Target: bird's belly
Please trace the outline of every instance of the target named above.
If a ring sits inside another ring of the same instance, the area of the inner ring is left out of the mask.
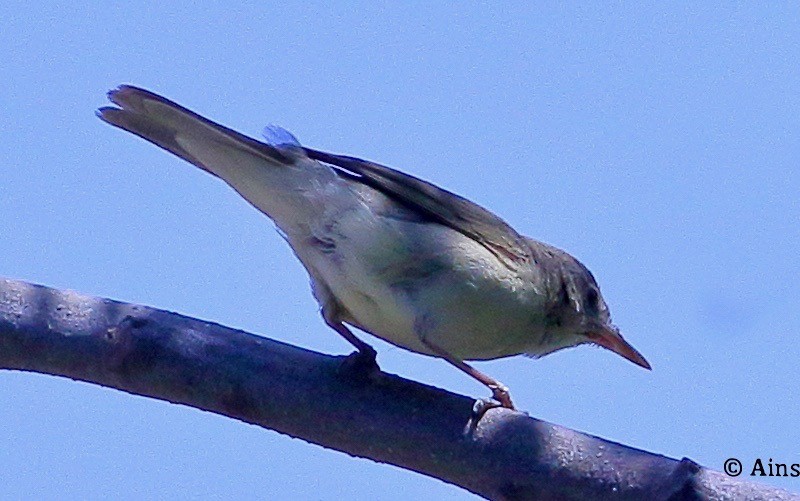
[[[405,303],[386,287],[366,287],[362,289],[349,281],[340,287],[335,287],[338,300],[346,305],[345,321],[371,334],[399,347],[422,354],[432,354],[428,348],[423,344],[414,329],[415,319],[413,306]]]
[[[411,292],[403,288],[382,287],[356,288],[350,283],[347,287],[351,292],[345,294],[350,323],[388,342],[415,352],[433,355],[431,348],[423,342],[423,338],[448,353],[462,360],[485,360],[520,354],[525,351],[536,334],[526,312],[514,311],[515,299],[497,291],[475,289],[469,285],[459,284],[458,273],[453,273],[455,280],[442,279],[438,285],[424,284],[424,290]]]
[[[423,342],[423,338],[452,355],[463,360],[491,359],[523,353],[530,342],[532,324],[521,281],[518,275],[505,267],[485,248],[461,234],[437,225],[427,225],[423,239],[414,234],[415,227],[406,222],[404,227],[371,227],[371,231],[351,232],[336,241],[335,252],[326,254],[316,266],[326,284],[345,311],[345,321],[390,343],[415,352],[433,355],[432,349]]]

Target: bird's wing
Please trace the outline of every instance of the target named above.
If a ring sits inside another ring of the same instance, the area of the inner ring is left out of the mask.
[[[407,207],[419,211],[433,220],[459,232],[481,244],[511,268],[532,260],[530,249],[524,238],[499,217],[478,205],[460,196],[415,177],[385,166],[353,157],[332,154],[304,147],[305,154],[311,158],[331,165],[343,172],[380,191]]]
[[[481,244],[508,266],[513,268],[531,259],[530,250],[523,237],[500,218],[474,203],[425,181],[382,165],[351,157],[332,154],[303,147],[307,157],[334,166],[339,174],[377,189],[399,203],[459,232]],[[180,131],[187,129],[193,136],[222,145],[226,145],[272,162],[294,163],[289,151],[301,145],[289,132],[274,126],[267,129],[265,134],[270,144],[266,144],[215,123],[163,97],[140,88],[124,85],[109,93],[109,99],[120,108],[106,107],[98,110],[98,114],[104,121],[133,133],[173,153],[187,161],[213,174],[213,170],[180,144],[177,137]]]

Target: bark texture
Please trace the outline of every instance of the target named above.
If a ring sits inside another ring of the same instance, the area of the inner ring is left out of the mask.
[[[632,448],[532,418],[521,413],[498,408],[488,411],[475,427],[468,424],[474,400],[378,371],[360,372],[342,362],[344,357],[328,356],[222,326],[160,310],[58,290],[19,281],[0,279],[0,368],[57,375],[210,411],[353,455],[395,465],[440,479],[490,499],[799,499],[793,493],[741,480],[702,467],[687,458],[678,460]]]

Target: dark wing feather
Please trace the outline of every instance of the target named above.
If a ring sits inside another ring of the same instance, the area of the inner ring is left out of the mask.
[[[524,238],[499,217],[469,200],[415,177],[375,163],[352,157],[332,154],[307,148],[303,148],[310,158],[335,166],[349,174],[357,175],[359,180],[386,194],[406,206],[421,212],[440,224],[447,226],[478,242],[503,261],[507,266],[515,267],[532,259],[530,250]]]

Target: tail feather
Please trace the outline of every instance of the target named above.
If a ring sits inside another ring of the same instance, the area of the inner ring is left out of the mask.
[[[165,98],[140,88],[124,85],[108,93],[109,98],[117,107],[101,107],[96,113],[103,121],[141,137],[223,180],[254,206],[271,218],[286,235],[308,235],[310,225],[331,207],[355,203],[346,186],[331,167],[310,159],[289,132],[281,130],[270,144],[264,143],[211,121]]]
[[[123,85],[109,92],[108,97],[118,107],[102,107],[97,112],[97,116],[105,122],[134,134],[174,154],[200,168],[214,174],[213,166],[205,164],[182,145],[179,139],[182,136],[209,143],[216,143],[260,157],[272,163],[291,164],[294,159],[273,146],[258,141],[207,119],[163,97],[134,86]]]

